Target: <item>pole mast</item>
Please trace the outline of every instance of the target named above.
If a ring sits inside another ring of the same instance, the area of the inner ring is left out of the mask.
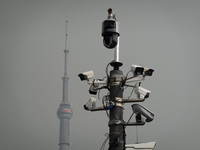
[[[123,110],[123,106],[122,102],[124,89],[121,86],[121,81],[122,83],[124,77],[123,72],[118,68],[123,65],[119,60],[119,43],[118,22],[115,16],[112,12],[112,8],[108,9],[108,19],[104,24],[104,28],[102,32],[108,32],[109,37],[110,35],[110,31],[113,35],[113,33],[117,35],[116,38],[116,45],[114,49],[114,61],[109,64],[114,68],[110,72],[110,77],[108,81],[110,84],[110,95],[109,97],[110,103],[115,103],[115,106],[111,109],[110,110],[110,117],[108,125],[109,125],[109,150],[124,150],[125,143],[124,138],[124,129]],[[108,29],[108,27],[114,27],[117,29],[113,30],[114,29]],[[107,21],[111,21],[111,25],[106,25],[108,24]],[[115,38],[115,37],[112,37],[113,43]],[[102,35],[105,36],[105,33]],[[111,38],[110,41],[108,42],[111,42]],[[106,40],[106,39],[107,38],[103,39]]]

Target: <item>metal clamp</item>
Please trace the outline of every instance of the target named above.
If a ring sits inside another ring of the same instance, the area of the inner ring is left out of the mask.
[[[112,120],[111,122],[110,120],[108,124],[109,126],[114,125],[124,125],[124,121],[120,120]]]

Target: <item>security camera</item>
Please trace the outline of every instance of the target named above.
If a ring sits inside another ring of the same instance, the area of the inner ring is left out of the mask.
[[[137,104],[133,104],[132,107],[133,112],[136,113],[137,116],[143,115],[142,116],[146,117],[146,120],[144,121],[149,122],[151,122],[154,118],[154,114],[148,110],[148,109],[141,105]]]
[[[154,71],[153,69],[147,68],[145,66],[144,71],[144,76],[152,76],[152,75]]]
[[[89,71],[87,72],[81,73],[77,76],[79,76],[81,81],[86,80],[88,80],[94,77],[94,72],[93,71]]]
[[[107,83],[107,81],[97,79],[93,79],[91,82],[91,79],[88,83],[88,84],[92,84],[91,85],[89,89],[89,93],[92,94],[96,95],[98,90],[99,90],[99,85]]]
[[[140,75],[142,75],[144,71],[144,67],[143,67],[136,65],[132,65],[131,68],[131,70],[135,76]]]
[[[91,109],[96,107],[96,98],[95,97],[91,97],[88,101],[84,106],[84,109],[87,110],[91,110]]]
[[[151,91],[148,90],[139,86],[136,86],[135,90],[135,94],[136,93],[138,98],[148,98],[150,95]]]
[[[90,88],[89,89],[89,93],[95,95],[97,94],[98,89],[98,85],[91,84]]]
[[[102,29],[103,43],[105,47],[111,49],[116,47],[118,43],[118,38],[120,34],[119,33],[119,27],[118,22],[112,13],[112,9],[109,9],[108,12],[108,19],[105,20],[102,24]]]

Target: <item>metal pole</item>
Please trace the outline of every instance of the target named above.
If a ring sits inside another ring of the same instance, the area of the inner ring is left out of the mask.
[[[119,36],[118,39],[118,43],[114,50],[114,60],[117,62],[119,62]]]
[[[124,125],[123,114],[123,104],[121,103],[123,95],[123,89],[120,84],[123,79],[123,72],[118,68],[123,64],[119,62],[114,62],[110,64],[112,65],[114,69],[110,72],[110,84],[111,82],[110,89],[110,102],[114,104],[114,107],[110,109],[109,131],[109,150],[123,150],[124,148],[124,131],[123,127],[124,129],[123,123]]]

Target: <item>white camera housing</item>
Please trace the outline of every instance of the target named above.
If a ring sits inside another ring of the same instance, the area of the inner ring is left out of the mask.
[[[91,97],[88,101],[84,106],[85,109],[87,110],[91,110],[91,109],[96,107],[96,98],[95,97]]]
[[[133,144],[129,144],[125,146],[127,148],[124,150],[154,150],[156,145],[156,142],[150,142],[146,143],[141,143]]]
[[[151,91],[148,90],[139,86],[136,86],[135,91],[136,95],[137,93],[138,98],[148,98],[150,95]]]
[[[81,81],[85,80],[89,80],[94,78],[94,72],[92,71],[87,71],[89,72],[80,73],[78,76],[80,77]]]
[[[139,75],[143,75],[144,69],[144,67],[136,65],[132,65],[131,68],[131,70],[134,75],[135,76]]]

